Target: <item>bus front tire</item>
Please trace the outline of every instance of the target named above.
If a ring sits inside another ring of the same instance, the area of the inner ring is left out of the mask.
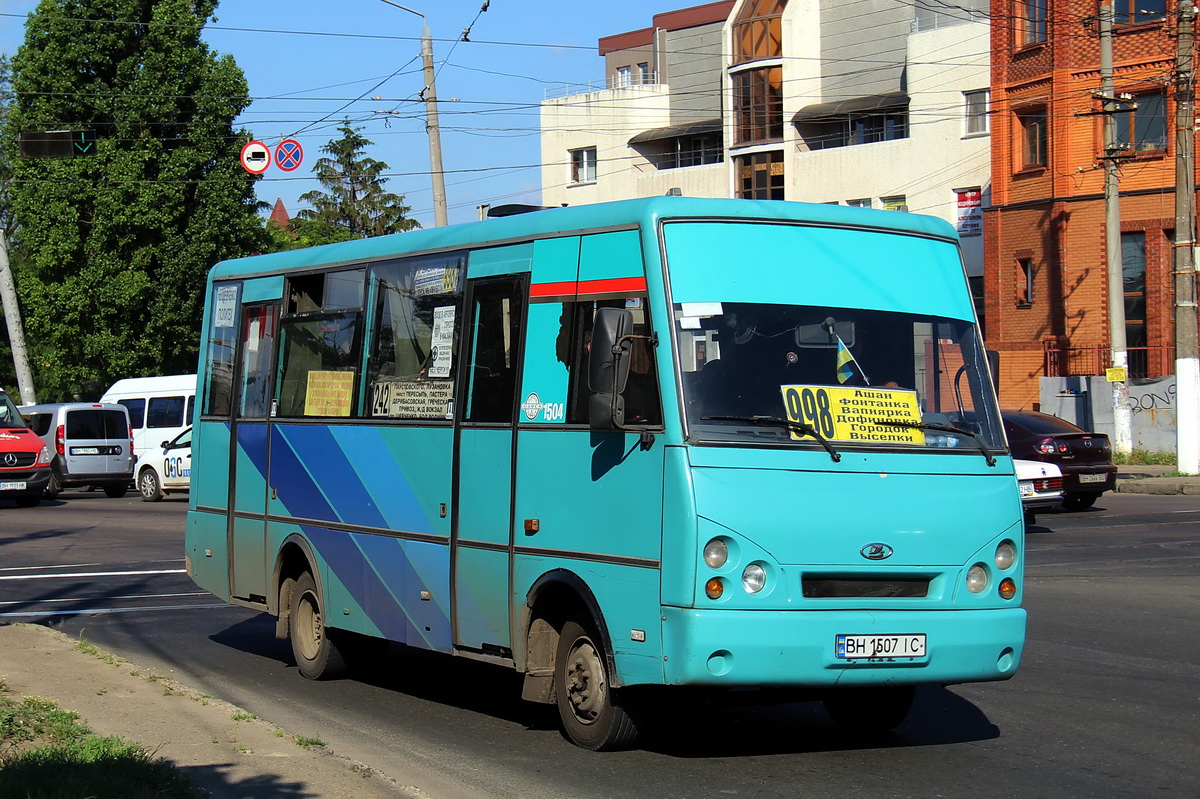
[[[293,653],[298,668],[303,677],[314,680],[335,679],[346,675],[346,665],[341,653],[324,623],[323,604],[314,579],[310,572],[304,572],[297,580],[291,594],[289,633]]]
[[[889,731],[903,722],[909,713],[915,696],[915,686],[893,686],[887,687],[845,689],[824,697],[824,705],[828,713],[839,726],[852,733],[863,735],[879,735]]]
[[[571,621],[565,624],[560,634],[556,656],[554,677],[557,706],[566,736],[579,747],[594,751],[614,750],[628,747],[635,741],[638,733],[636,724],[612,687],[605,654],[600,637],[591,630]]]

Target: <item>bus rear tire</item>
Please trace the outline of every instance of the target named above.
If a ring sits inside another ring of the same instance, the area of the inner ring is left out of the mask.
[[[324,623],[323,603],[314,579],[310,572],[304,572],[297,580],[291,594],[289,633],[293,653],[298,669],[304,677],[314,680],[336,679],[345,675],[347,670],[345,661]]]
[[[889,731],[903,722],[911,709],[915,694],[915,686],[891,686],[887,687],[868,687],[842,690],[824,697],[825,709],[838,725],[851,733],[863,735],[879,735]]]
[[[564,626],[560,634],[556,656],[554,677],[557,706],[565,734],[577,746],[594,752],[627,748],[633,744],[639,734],[635,721],[619,702],[619,696],[612,686],[602,641],[594,631],[570,620]]]

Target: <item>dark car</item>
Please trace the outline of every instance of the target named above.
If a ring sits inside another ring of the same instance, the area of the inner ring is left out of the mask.
[[[1107,435],[1085,431],[1073,424],[1055,416],[1033,411],[1016,411],[1008,410],[1001,413],[1012,456],[1016,458],[1053,463],[1063,472],[1063,507],[1069,510],[1081,510],[1091,507],[1104,491],[1115,489],[1117,468],[1113,462],[1111,446]]]

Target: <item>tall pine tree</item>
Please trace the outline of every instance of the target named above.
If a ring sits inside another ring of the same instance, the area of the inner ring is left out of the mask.
[[[64,399],[77,391],[92,396],[119,377],[195,371],[206,271],[218,260],[255,251],[265,238],[253,189],[254,179],[239,168],[239,150],[248,137],[233,129],[233,121],[250,103],[245,77],[231,56],[217,55],[201,39],[201,31],[216,9],[217,0],[43,0],[27,20],[25,41],[11,61],[14,99],[3,129],[2,146],[15,154],[20,131],[95,130],[95,154],[69,158],[12,158],[11,206],[16,223],[11,235],[23,255],[17,277],[40,397]]]
[[[364,150],[373,143],[347,122],[338,129],[343,137],[331,141],[321,149],[326,155],[316,162],[314,174],[327,191],[315,190],[306,193],[299,198],[314,207],[297,212],[298,219],[321,223],[348,232],[355,238],[383,235],[411,230],[420,226],[417,221],[407,217],[410,207],[403,205],[403,197],[385,191],[383,187],[387,179],[381,176],[388,168],[387,163],[365,156]]]

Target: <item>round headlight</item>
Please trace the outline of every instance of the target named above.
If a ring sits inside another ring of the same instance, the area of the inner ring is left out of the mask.
[[[728,548],[725,542],[719,538],[714,538],[706,544],[703,555],[705,563],[711,568],[717,569],[725,565],[728,559]]]
[[[1009,541],[1004,541],[999,544],[995,553],[995,562],[998,568],[1002,570],[1006,570],[1014,564],[1016,556],[1015,546]]]
[[[723,595],[724,587],[723,581],[719,578],[715,577],[708,580],[705,586],[705,592],[707,597],[714,600],[718,599]]]
[[[969,569],[966,580],[966,585],[969,591],[978,594],[986,589],[988,582],[988,576],[985,568],[981,564],[976,564]]]
[[[745,591],[752,594],[761,591],[765,585],[766,579],[766,573],[764,568],[759,563],[750,563],[744,570],[742,574],[742,585]]]

